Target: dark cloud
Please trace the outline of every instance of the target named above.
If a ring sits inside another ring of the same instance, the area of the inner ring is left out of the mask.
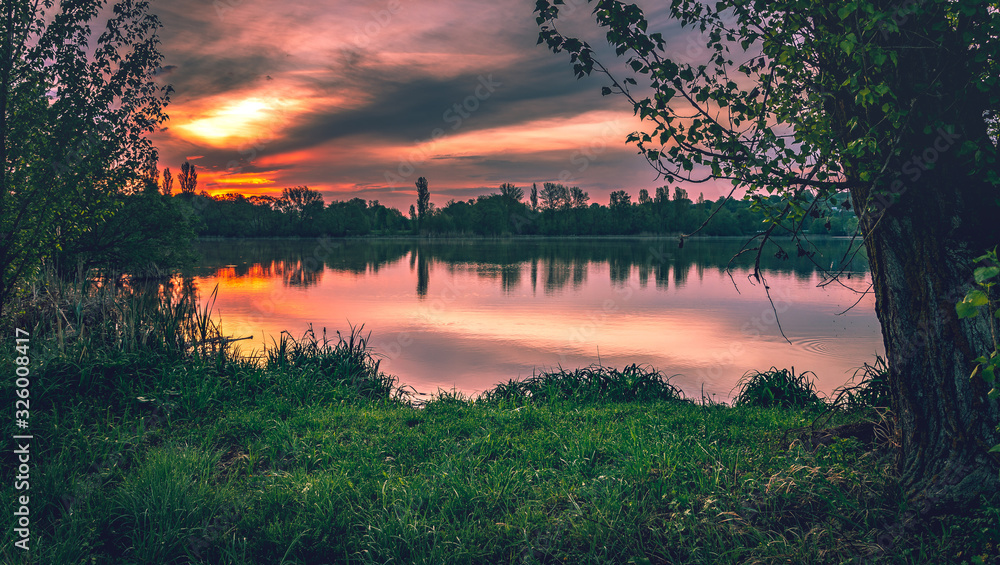
[[[600,191],[646,181],[652,174],[632,148],[616,141],[587,162],[585,171],[572,161],[574,150],[546,151],[514,157],[476,149],[476,155],[434,155],[397,186],[386,186],[384,171],[393,170],[404,156],[372,157],[365,160],[341,160],[326,155],[331,147],[414,147],[440,130],[445,137],[502,131],[547,119],[573,124],[590,111],[615,111],[630,120],[631,112],[624,99],[601,96],[602,77],[575,78],[568,58],[538,45],[532,0],[496,3],[483,0],[399,0],[400,9],[386,17],[388,1],[365,2],[289,0],[279,3],[243,0],[220,12],[212,2],[189,0],[156,1],[153,7],[163,22],[164,65],[159,74],[167,76],[175,91],[168,112],[193,108],[203,112],[206,99],[222,105],[230,96],[234,103],[256,93],[273,93],[277,97],[299,97],[310,104],[281,119],[279,136],[262,142],[250,141],[235,147],[207,147],[183,137],[177,124],[166,124],[171,151],[160,152],[174,161],[186,154],[200,154],[199,167],[222,173],[235,163],[243,174],[276,174],[282,185],[353,186],[363,198],[393,200],[411,192],[416,175],[434,175],[434,184],[453,187],[432,192],[436,195],[466,199],[508,181],[523,185],[557,179],[568,169],[574,182]],[[614,58],[590,19],[590,7],[581,0],[568,0],[567,24],[586,30],[602,58]],[[315,152],[313,161],[284,156]]]

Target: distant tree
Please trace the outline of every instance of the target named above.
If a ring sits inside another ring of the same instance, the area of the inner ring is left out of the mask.
[[[638,202],[641,205],[651,204],[652,200],[649,195],[648,189],[641,189],[639,193]]]
[[[172,196],[173,178],[169,168],[164,168],[161,186],[161,193],[165,196],[169,197]]]
[[[688,193],[686,190],[679,187],[675,187],[673,199],[675,203],[686,201],[689,205],[691,202],[688,195]]]
[[[426,215],[429,210],[430,199],[430,195],[427,178],[423,177],[419,177],[415,184],[417,189],[417,214],[418,230],[422,227]]]
[[[149,153],[141,171],[142,190],[148,192],[159,192],[159,180],[160,174],[158,166],[156,150]]]
[[[533,183],[532,188],[530,194],[530,202],[532,211],[538,211],[538,194],[537,183]]]
[[[195,194],[197,186],[197,176],[196,167],[185,160],[181,167],[181,172],[178,177],[178,181],[182,194],[191,196]]]
[[[670,197],[669,186],[662,186],[656,188],[655,201],[657,204],[669,201]]]
[[[590,200],[589,194],[578,187],[575,186],[570,188],[570,205],[574,208],[587,208]]]
[[[411,221],[415,221],[417,217],[417,213],[415,207],[411,204],[409,208],[409,216]]]
[[[696,202],[699,205],[706,203],[703,192],[700,192]]]
[[[631,206],[631,197],[626,191],[622,190],[613,191],[610,196],[609,208],[613,210],[619,210]]]
[[[306,186],[300,186],[292,188],[284,188],[281,198],[277,202],[277,208],[288,217],[288,222],[292,233],[298,235],[318,235],[320,230],[317,222],[323,210],[324,202],[322,195],[317,191],[311,189]]]
[[[510,203],[514,203],[519,202],[524,197],[524,193],[522,189],[510,183],[504,183],[499,187],[501,196]]]
[[[569,208],[571,204],[569,188],[561,184],[545,182],[540,194],[543,208],[552,210],[565,209]]]

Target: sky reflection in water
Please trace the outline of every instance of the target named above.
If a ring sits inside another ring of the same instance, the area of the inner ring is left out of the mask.
[[[228,334],[254,337],[251,348],[261,348],[285,330],[299,337],[312,323],[317,332],[348,332],[349,324],[362,325],[382,359],[382,368],[420,392],[434,392],[439,388],[475,394],[499,382],[560,366],[570,369],[595,363],[620,367],[631,363],[650,364],[672,378],[691,397],[707,393],[726,401],[739,378],[748,370],[789,367],[816,372],[820,389],[827,392],[847,382],[856,368],[884,352],[871,294],[841,316],[861,295],[836,283],[817,288],[824,279],[813,262],[827,267],[846,252],[846,241],[821,241],[814,257],[799,257],[777,262],[769,249],[763,264],[780,324],[791,345],[782,338],[763,288],[748,281],[749,259],[733,264],[732,279],[724,270],[742,241],[690,241],[680,250],[672,239],[551,240],[469,241],[432,242],[411,240],[206,241],[200,247],[203,259],[194,274],[204,297],[218,283],[219,293],[213,310]],[[850,264],[851,278],[842,280],[856,290],[867,290],[869,279],[863,256]]]

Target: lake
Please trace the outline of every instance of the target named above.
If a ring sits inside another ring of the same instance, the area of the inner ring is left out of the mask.
[[[863,251],[847,263],[841,278],[832,282],[822,272],[839,263],[849,250],[848,240],[821,239],[802,256],[790,242],[779,243],[789,258],[776,259],[777,248],[767,248],[760,263],[772,298],[769,302],[764,286],[751,280],[752,254],[729,263],[744,240],[689,240],[679,249],[675,238],[458,240],[395,239],[209,240],[197,244],[202,257],[193,273],[204,300],[218,286],[213,312],[228,335],[254,337],[239,344],[244,352],[270,345],[285,329],[297,338],[312,324],[317,334],[348,333],[351,325],[362,326],[382,361],[381,368],[423,394],[452,389],[472,395],[501,382],[558,367],[650,365],[667,375],[690,396],[713,395],[716,400],[728,400],[740,377],[750,370],[794,367],[796,371],[814,371],[819,389],[828,393],[849,380],[855,369],[884,352],[872,294],[866,293],[870,280]]]

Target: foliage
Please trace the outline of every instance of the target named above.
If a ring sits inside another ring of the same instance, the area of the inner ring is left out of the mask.
[[[846,191],[850,196],[837,207],[849,207],[858,215],[858,240],[871,257],[872,284],[889,362],[894,408],[900,412],[900,476],[909,500],[935,506],[966,505],[1000,483],[990,469],[978,464],[982,442],[994,440],[998,416],[995,401],[973,393],[974,386],[954,373],[987,336],[986,324],[978,321],[958,327],[957,313],[937,305],[963,291],[972,251],[994,245],[1000,233],[996,212],[1000,170],[996,121],[1000,103],[1000,4],[927,0],[900,6],[873,0],[838,3],[790,0],[672,1],[657,16],[689,33],[694,42],[687,51],[649,29],[649,21],[638,6],[615,0],[594,0],[593,15],[617,55],[626,57],[622,69],[604,67],[587,41],[561,33],[556,22],[568,7],[560,0],[537,0],[538,40],[554,52],[567,52],[577,77],[600,73],[610,81],[601,92],[624,97],[645,127],[627,138],[668,182],[728,181],[765,219],[763,229],[743,249],[758,258],[753,275],[769,291],[759,266],[763,245],[773,234],[785,233],[806,244],[801,233],[825,215],[815,207]],[[962,475],[941,488],[941,476],[955,468]],[[800,244],[796,252],[809,255],[809,249]]]
[[[901,148],[900,139],[950,126],[931,117],[936,110],[932,95],[939,82],[908,84],[903,77],[914,56],[907,48],[949,50],[954,45],[973,46],[977,55],[962,61],[968,68],[951,67],[952,72],[968,72],[975,87],[968,90],[969,100],[992,116],[1000,105],[1000,74],[995,72],[999,10],[990,2],[958,4],[944,0],[921,3],[903,18],[871,1],[847,4],[725,1],[708,4],[694,1],[671,2],[667,14],[684,28],[702,32],[704,64],[686,62],[672,56],[662,35],[647,31],[648,20],[637,6],[613,0],[597,0],[594,15],[618,55],[626,55],[630,75],[620,80],[595,58],[589,43],[560,33],[556,27],[562,2],[539,1],[536,5],[539,40],[555,52],[568,51],[578,78],[598,71],[612,81],[601,93],[624,95],[640,118],[652,126],[652,130],[630,134],[629,139],[667,181],[723,179],[747,191],[748,199],[771,211],[768,222],[796,232],[815,209],[803,197],[811,192],[822,200],[839,191],[865,186],[878,188],[858,192],[857,205],[867,211],[883,208],[886,195],[901,192],[896,185],[890,190],[896,171],[885,166],[886,158]],[[985,174],[995,161],[995,146],[964,147],[961,151],[976,151],[976,170]],[[781,194],[780,206],[762,206],[765,194]],[[643,99],[637,78],[644,80],[652,95]],[[933,29],[918,29],[930,20]]]
[[[673,399],[614,402],[595,394],[572,394],[557,402],[535,402],[523,397],[468,400],[446,393],[420,409],[383,397],[363,398],[350,383],[334,383],[314,368],[335,366],[319,339],[286,341],[283,360],[263,364],[227,348],[226,354],[173,356],[148,345],[128,351],[68,340],[62,353],[47,351],[51,334],[40,327],[32,340],[33,375],[47,387],[32,413],[32,430],[45,435],[45,472],[32,477],[32,545],[27,555],[13,546],[14,535],[0,540],[0,559],[5,563],[141,562],[211,564],[338,563],[541,563],[952,562],[959,552],[971,561],[992,554],[997,536],[997,500],[967,514],[935,518],[922,529],[911,524],[918,511],[901,504],[891,458],[867,451],[855,440],[841,440],[811,449],[781,442],[785,430],[808,424],[810,411],[700,405]],[[347,337],[346,356],[359,360],[363,342]],[[12,498],[14,480],[3,480],[0,494]],[[625,370],[638,381],[654,374],[651,370]],[[844,415],[834,415],[835,423],[851,423]]]
[[[779,369],[773,367],[763,372],[753,371],[746,373],[737,384],[739,391],[734,400],[734,404],[738,406],[797,408],[804,408],[822,406],[823,402],[817,393],[814,381],[807,376],[815,377],[814,373],[806,371],[796,375],[794,369]]]
[[[858,410],[870,408],[892,408],[892,392],[889,382],[890,373],[885,357],[877,356],[873,365],[866,363],[853,374],[852,382],[858,379],[858,373],[862,377],[854,384],[844,386],[835,391],[832,405],[851,410]]]
[[[368,346],[369,335],[362,335],[363,326],[351,327],[347,338],[337,331],[337,341],[330,340],[323,328],[322,338],[317,337],[311,325],[302,338],[296,339],[287,332],[282,332],[280,340],[265,352],[266,368],[287,371],[301,371],[305,379],[325,382],[335,386],[348,385],[360,396],[367,398],[387,398],[400,391],[396,386],[396,379],[379,371],[380,361],[373,356]]]
[[[466,201],[454,200],[439,208],[428,205],[421,233],[433,235],[475,235],[492,236],[515,235],[601,235],[672,234],[690,231],[708,219],[711,210],[694,204],[683,195],[673,200],[660,189],[657,198],[635,204],[625,191],[616,191],[616,208],[590,202],[588,193],[579,188],[550,183],[547,190],[567,197],[558,196],[559,204],[536,212],[529,203],[522,202],[523,189],[504,183],[499,193],[484,195]],[[198,194],[186,202],[200,236],[235,237],[297,236],[308,237],[324,235],[338,236],[389,235],[410,232],[419,221],[415,206],[413,219],[407,220],[399,210],[359,198],[332,202],[323,209],[321,194],[307,187],[285,190],[281,199],[230,194],[213,197]],[[726,207],[702,233],[713,236],[752,235],[759,231],[766,217],[746,202],[720,199],[718,204],[726,203]],[[857,219],[849,209],[832,209],[830,201],[814,205],[827,213],[826,219],[817,218],[809,227],[810,234],[848,236],[857,227]],[[308,208],[297,203],[307,197],[312,204]],[[309,194],[293,197],[287,191]]]
[[[428,186],[428,180],[424,177],[419,177],[415,183],[417,191],[417,216],[418,228],[422,228],[426,216],[430,209],[430,194]]]
[[[155,151],[145,136],[166,118],[163,112],[170,88],[157,85],[153,77],[161,62],[156,32],[161,23],[149,13],[147,1],[118,1],[112,10],[99,10],[104,2],[7,2],[0,18],[0,199],[0,269],[0,308],[5,307],[20,282],[37,272],[43,260],[110,216],[119,204],[121,195],[142,187],[138,175]],[[99,37],[91,31],[101,14],[111,14]]]
[[[181,171],[177,179],[180,187],[181,193],[189,197],[192,196],[196,193],[197,185],[197,173],[196,166],[187,161],[185,161],[181,166]]]
[[[134,278],[157,277],[169,277],[177,270],[190,265],[195,257],[192,245],[195,235],[186,215],[181,201],[168,198],[154,189],[125,196],[109,218],[103,222],[88,227],[75,242],[66,246],[56,257],[61,272],[98,268],[111,274],[128,273]]]
[[[481,400],[488,402],[544,402],[564,401],[587,402],[626,402],[683,401],[683,393],[659,372],[651,368],[632,364],[620,370],[599,365],[569,371],[562,369],[535,374],[523,380],[512,380],[505,384],[500,384],[481,395]]]
[[[1000,262],[995,249],[977,258],[976,262],[986,264],[975,269],[974,274],[975,283],[980,288],[970,290],[956,308],[960,318],[969,318],[978,316],[981,309],[985,308],[993,340],[994,350],[987,355],[981,355],[974,360],[977,365],[969,378],[981,377],[991,388],[988,394],[991,399],[1000,398],[1000,345],[998,345],[997,324],[996,319],[1000,319],[1000,309],[992,292],[1000,277]],[[1000,452],[1000,445],[996,445],[990,451]]]

